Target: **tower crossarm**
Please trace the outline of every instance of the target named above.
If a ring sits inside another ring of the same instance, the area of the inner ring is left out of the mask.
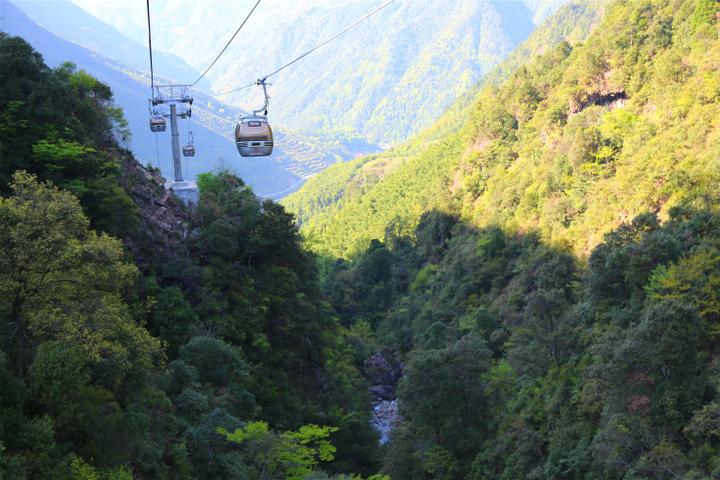
[[[192,105],[193,99],[189,94],[190,85],[154,85],[153,87],[154,97],[152,101],[154,105],[183,103]]]

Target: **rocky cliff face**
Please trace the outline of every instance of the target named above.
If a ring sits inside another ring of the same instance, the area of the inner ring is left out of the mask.
[[[174,197],[164,186],[165,180],[157,170],[150,170],[141,166],[129,151],[119,151],[122,174],[120,180],[121,185],[136,204],[140,221],[138,229],[123,236],[123,240],[135,259],[136,263],[142,267],[147,265],[151,259],[164,258],[168,260],[185,256],[187,252],[191,226],[195,213],[194,208],[186,206]]]

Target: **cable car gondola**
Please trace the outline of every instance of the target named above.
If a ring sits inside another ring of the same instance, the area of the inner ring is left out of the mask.
[[[183,156],[188,157],[194,157],[195,155],[195,149],[194,145],[190,144],[188,144],[182,147]]]
[[[166,122],[165,118],[161,115],[156,113],[152,115],[149,122],[150,128],[152,132],[164,132],[166,129]]]
[[[235,131],[236,143],[240,156],[247,157],[268,156],[272,154],[274,145],[272,130],[266,116],[253,115],[243,117],[238,123]]]
[[[253,114],[241,117],[236,127],[235,132],[236,144],[239,152],[242,157],[251,157],[268,156],[272,154],[274,145],[273,132],[267,118],[267,113],[269,105],[269,99],[266,87],[265,79],[257,80],[257,85],[262,85],[265,98],[265,104],[263,108],[253,111]],[[264,112],[264,116],[259,114]]]
[[[188,142],[187,144],[183,146],[182,151],[184,157],[194,157],[195,155],[195,150],[192,132],[191,129],[188,133]]]

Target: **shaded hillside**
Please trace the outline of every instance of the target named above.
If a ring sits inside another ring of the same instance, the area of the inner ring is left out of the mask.
[[[325,290],[350,333],[350,344],[360,364],[375,351],[393,352],[404,365],[404,375],[396,392],[401,420],[391,434],[383,470],[395,480],[490,480],[541,479],[656,480],[716,478],[720,452],[715,419],[720,412],[717,369],[718,279],[720,275],[720,219],[717,197],[705,206],[674,208],[664,223],[648,211],[607,234],[586,262],[540,241],[536,231],[511,236],[496,227],[478,229],[439,211],[426,213],[411,237],[388,235],[386,244],[376,241],[349,262],[335,261],[327,265]]]
[[[629,15],[645,6],[616,4],[585,42],[572,46],[566,42],[514,72],[508,80],[482,89],[461,131],[419,149],[415,142],[357,167],[354,173],[342,167],[329,170],[288,201],[290,208],[300,213],[308,241],[318,249],[342,255],[360,250],[373,238],[383,238],[387,231],[411,232],[421,213],[434,206],[457,214],[475,226],[498,225],[510,232],[534,230],[554,245],[568,246],[583,255],[601,240],[603,234],[636,214],[651,208],[662,215],[679,202],[704,193],[718,169],[717,25],[702,23],[704,11],[693,2],[668,2]],[[318,206],[316,190],[325,190]]]

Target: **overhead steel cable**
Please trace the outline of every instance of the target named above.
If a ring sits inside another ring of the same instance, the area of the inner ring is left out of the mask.
[[[356,26],[384,9],[398,0],[390,0],[371,12],[360,18],[342,30],[313,48],[286,64],[271,73],[251,84],[231,90],[212,95],[213,97],[220,96],[236,92],[256,85],[260,85],[268,79],[316,51],[342,35]]]
[[[150,0],[146,0],[147,19],[148,31],[148,36],[149,56],[150,62],[151,84],[151,96],[154,102],[155,97],[154,82],[154,72],[152,44],[151,22],[150,11]]]
[[[208,96],[215,97],[225,95],[243,90],[257,85],[257,81],[252,83],[244,86],[231,90],[220,93],[210,95]]]
[[[191,84],[191,87],[193,87],[202,80],[209,71],[216,63],[225,52],[236,37],[252,15],[257,8],[261,1],[262,0],[258,0],[247,16],[224,47],[217,56],[212,62],[205,70],[196,81]]]
[[[378,13],[385,8],[397,0],[391,0],[383,5],[359,19],[344,29],[307,52],[262,78],[265,80],[275,75],[290,66],[314,52],[337,38],[348,31],[369,18]]]

